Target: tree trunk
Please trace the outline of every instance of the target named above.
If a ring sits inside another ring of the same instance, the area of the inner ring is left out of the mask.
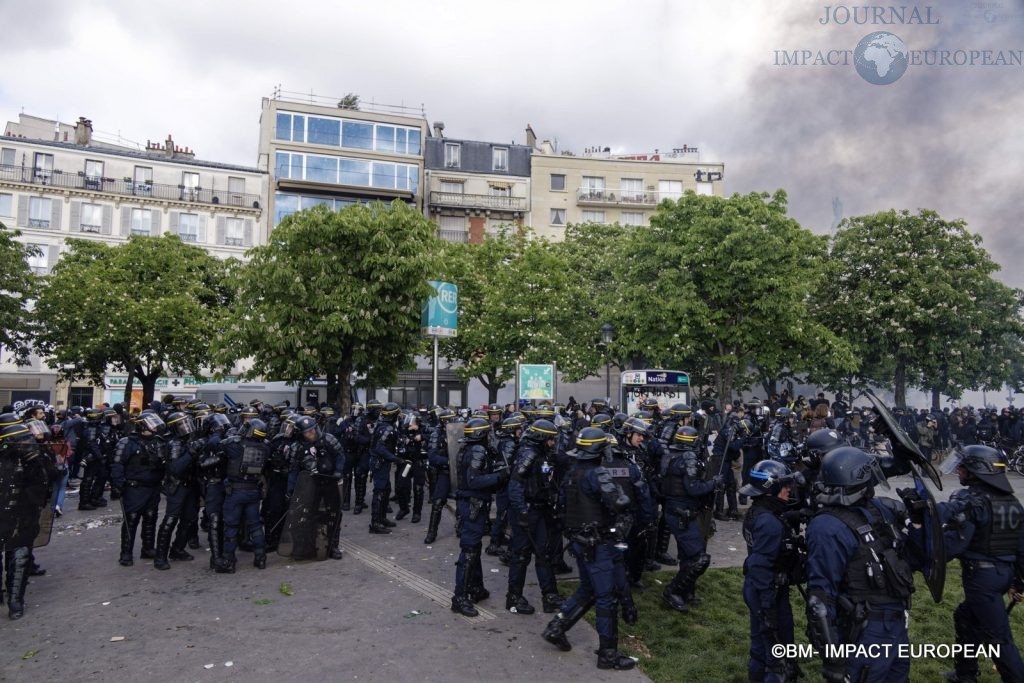
[[[338,399],[338,383],[337,374],[329,372],[326,375],[327,384],[326,399],[326,403],[331,406],[337,408],[339,404]]]
[[[766,402],[773,395],[777,395],[778,392],[777,387],[778,383],[776,378],[769,379],[761,379],[761,384],[766,393]]]
[[[896,407],[902,409],[906,409],[906,364],[903,359],[899,358],[897,360],[894,378],[894,402]]]
[[[504,385],[499,385],[497,378],[494,374],[487,375],[488,380],[485,386],[486,386],[488,393],[488,404],[492,404],[496,403],[499,390]]]
[[[718,361],[712,361],[712,368],[715,379],[715,385],[718,396],[717,400],[723,408],[726,403],[731,401],[735,376],[735,369],[731,364]]]
[[[932,399],[931,404],[932,411],[936,411],[936,412],[941,410],[941,402],[940,404],[941,395],[940,390],[936,388],[931,389]]]
[[[142,403],[141,408],[145,410],[154,399],[156,382],[160,376],[163,369],[161,365],[147,374],[140,365],[135,365],[134,375],[139,379],[142,385],[143,391]]]
[[[134,374],[134,370],[129,366],[128,366],[126,383],[123,396],[123,402],[126,407],[126,412],[130,413],[131,399],[135,377]]]
[[[337,382],[336,386],[338,395],[339,415],[346,416],[351,414],[352,396],[352,385],[351,378],[353,370],[353,364],[351,351],[346,349],[347,353],[343,354],[341,362],[338,367],[336,376]],[[328,400],[330,403],[330,377],[328,380]]]

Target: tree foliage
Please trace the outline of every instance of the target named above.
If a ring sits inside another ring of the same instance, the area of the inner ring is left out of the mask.
[[[39,280],[31,271],[27,259],[41,253],[35,248],[17,241],[20,231],[10,231],[0,222],[0,281],[4,282],[0,295],[0,346],[14,355],[15,363],[25,364],[31,352],[31,317],[26,306],[28,301],[35,295]]]
[[[125,371],[142,382],[144,402],[152,401],[156,380],[167,372],[200,374],[210,359],[211,340],[218,334],[225,306],[230,302],[230,294],[223,284],[229,264],[216,259],[201,248],[181,242],[175,234],[158,237],[131,236],[127,243],[115,246],[95,241],[68,239],[68,251],[54,267],[36,303],[34,314],[38,329],[34,347],[67,380],[86,377],[101,385],[108,365]]]
[[[600,324],[590,313],[582,275],[570,266],[563,252],[554,245],[518,230],[512,230],[487,239],[481,244],[452,244],[446,247],[443,260],[446,277],[459,286],[459,332],[457,337],[444,340],[441,345],[443,355],[463,378],[478,378],[488,391],[490,403],[496,400],[498,390],[514,377],[516,363],[556,363],[559,372],[570,381],[588,376],[601,361],[596,346]]]
[[[1011,380],[1021,344],[1020,294],[992,278],[999,269],[982,245],[980,236],[970,233],[962,220],[944,220],[933,210],[889,211],[847,219],[836,233],[831,250],[831,275],[823,292],[821,310],[827,324],[851,342],[865,361],[862,375],[875,382],[895,386],[896,404],[904,407],[907,386],[917,386],[933,392],[936,403],[939,392],[956,397],[965,389],[995,388]]]
[[[238,294],[226,334],[218,342],[221,363],[245,356],[253,359],[252,375],[287,381],[301,381],[326,375],[329,401],[347,410],[350,403],[352,372],[366,373],[366,383],[381,386],[392,382],[398,370],[407,366],[422,343],[419,327],[421,305],[433,292],[427,281],[436,278],[438,245],[434,225],[413,208],[398,200],[388,204],[355,205],[336,212],[321,206],[288,216],[274,229],[268,244],[249,251],[250,261],[236,272],[233,282]]]

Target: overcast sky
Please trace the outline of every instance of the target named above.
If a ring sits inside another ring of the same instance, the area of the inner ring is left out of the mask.
[[[163,140],[168,133],[206,159],[255,165],[261,99],[278,86],[335,97],[352,91],[367,100],[425,107],[429,121],[443,120],[450,137],[523,142],[525,124],[531,123],[540,138],[557,139],[560,148],[579,152],[591,144],[638,152],[696,144],[704,160],[725,162],[727,192],[787,189],[793,215],[815,232],[827,231],[833,219],[833,197],[839,196],[846,216],[893,208],[933,207],[948,218],[964,217],[1004,267],[1001,277],[1013,286],[1024,286],[1024,243],[1018,206],[1024,189],[1024,66],[910,66],[900,80],[884,87],[866,83],[851,66],[775,66],[775,50],[852,50],[871,31],[890,30],[912,49],[1024,50],[1023,0],[931,0],[933,25],[820,25],[826,3],[791,0],[768,2],[665,0],[562,0],[499,2],[412,1],[218,2],[0,0],[4,28],[0,54],[6,67],[0,83],[0,115],[14,120],[20,111],[70,122],[84,114],[98,130],[138,141]]]

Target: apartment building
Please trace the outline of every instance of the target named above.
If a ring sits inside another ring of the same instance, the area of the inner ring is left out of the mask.
[[[325,205],[336,210],[352,204],[400,199],[422,210],[423,149],[428,127],[421,109],[361,102],[356,98],[329,98],[275,90],[273,97],[263,98],[260,121],[259,166],[270,173],[269,209],[271,229],[292,213],[318,205]]]
[[[697,148],[686,146],[666,152],[631,154],[612,153],[609,147],[591,147],[578,154],[559,150],[547,139],[538,144],[532,128],[527,126],[527,141],[534,149],[531,159],[531,224],[537,235],[553,240],[563,239],[566,224],[579,222],[618,223],[625,225],[647,225],[657,206],[663,199],[678,199],[687,190],[709,195],[722,195],[724,191],[724,164],[702,162]]]
[[[244,258],[246,249],[265,242],[267,233],[265,202],[267,173],[254,168],[197,159],[193,150],[177,145],[169,134],[165,142],[134,146],[94,135],[92,123],[83,116],[74,125],[22,114],[17,121],[8,122],[0,141],[0,223],[19,230],[23,242],[37,246],[42,254],[29,262],[34,272],[45,275],[58,260],[67,238],[95,240],[117,245],[132,235],[177,234],[182,240],[202,246],[218,258]],[[0,349],[0,404],[24,400],[64,403],[69,387],[63,387],[58,398],[56,374],[34,356],[28,366],[19,367]],[[94,388],[85,384],[69,388],[77,404],[91,404]]]
[[[450,241],[480,243],[486,234],[494,234],[503,226],[528,224],[530,211],[530,160],[532,149],[525,145],[467,140],[444,137],[444,123],[435,122],[432,136],[426,140],[425,173],[428,192],[425,198],[427,216],[438,223],[440,237]]]

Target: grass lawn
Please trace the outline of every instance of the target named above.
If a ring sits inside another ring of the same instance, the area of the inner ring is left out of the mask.
[[[662,606],[661,595],[664,585],[670,581],[675,572],[661,572],[644,575],[645,590],[634,594],[640,613],[640,621],[634,628],[620,622],[620,650],[639,658],[639,666],[653,681],[660,682],[696,681],[704,683],[745,683],[749,635],[749,613],[742,599],[742,570],[738,568],[710,569],[699,581],[697,593],[705,602],[685,615]],[[919,577],[911,612],[910,643],[950,644],[954,642],[952,612],[963,596],[958,563],[950,563],[943,603],[935,604]],[[953,669],[952,660],[914,659],[911,664],[911,680],[925,682],[942,681],[941,672]],[[804,602],[794,588],[792,593],[796,642],[807,643]],[[819,661],[800,660],[807,681],[821,680]],[[1018,607],[1010,617],[1017,643],[1021,642],[1024,607]],[[989,660],[981,660],[981,680],[995,682],[999,680]],[[566,582],[561,591],[568,595],[575,589],[575,582]],[[594,614],[592,609],[586,618],[593,625]]]

